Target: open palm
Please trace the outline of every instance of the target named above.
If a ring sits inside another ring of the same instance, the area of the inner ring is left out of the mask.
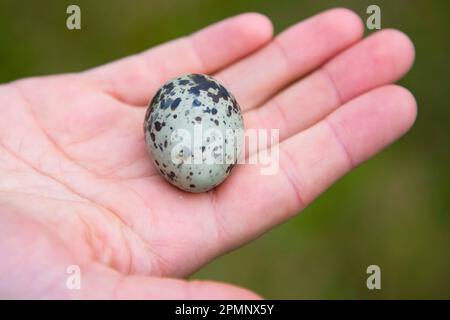
[[[253,239],[296,214],[340,177],[407,131],[414,122],[417,108],[413,96],[405,89],[391,84],[409,70],[414,58],[414,48],[406,35],[394,30],[383,30],[362,41],[363,24],[355,14],[345,9],[335,9],[317,15],[290,28],[273,39],[271,23],[259,14],[245,14],[225,20],[189,36],[162,45],[145,52],[82,73],[23,79],[0,86],[0,295],[4,297],[75,298],[256,298],[255,294],[235,286],[211,282],[181,280],[213,259]],[[168,79],[186,73],[212,73],[235,95],[241,106],[246,128],[280,128],[280,171],[274,175],[260,175],[260,165],[244,164],[236,166],[231,176],[218,188],[203,194],[190,194],[174,188],[157,174],[146,152],[142,127],[146,106],[158,87]],[[68,290],[66,268],[71,265],[81,266],[82,290]]]

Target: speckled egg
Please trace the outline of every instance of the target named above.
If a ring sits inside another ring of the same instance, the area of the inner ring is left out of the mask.
[[[166,180],[180,189],[191,192],[203,192],[211,189],[222,183],[229,174],[240,156],[244,134],[243,120],[239,106],[232,94],[221,84],[216,80],[209,76],[201,74],[189,74],[169,81],[160,88],[152,99],[145,115],[144,128],[146,145],[157,169]]]

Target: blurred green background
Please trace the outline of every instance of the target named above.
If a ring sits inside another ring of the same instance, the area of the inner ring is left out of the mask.
[[[224,1],[189,0],[131,1],[0,1],[0,82],[33,75],[79,71],[141,50],[188,33],[223,18],[246,11],[257,11],[270,16],[278,32],[296,22],[327,8],[341,6],[353,9],[365,20],[367,5],[377,4],[381,7],[383,28],[392,27],[405,31],[415,42],[417,53],[416,62],[411,72],[400,82],[414,93],[418,101],[419,113],[416,125],[405,137],[340,181],[300,215],[250,244],[214,262],[193,276],[230,282],[250,288],[267,298],[360,298],[367,299],[390,298],[450,298],[450,123],[449,88],[450,62],[448,58],[450,50],[450,1],[261,1],[230,0]],[[82,31],[70,31],[65,28],[66,9],[69,4],[79,4],[82,12]],[[370,291],[366,286],[366,267],[372,264],[380,265],[382,274],[382,289]]]

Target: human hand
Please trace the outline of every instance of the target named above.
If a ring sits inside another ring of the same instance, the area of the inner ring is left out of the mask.
[[[172,41],[142,53],[81,73],[23,79],[0,86],[0,244],[0,295],[4,297],[31,298],[142,298],[146,299],[209,298],[258,298],[252,292],[230,285],[204,281],[181,280],[217,257],[250,241],[298,213],[340,177],[406,132],[416,119],[416,102],[406,89],[391,84],[407,72],[414,60],[414,49],[409,39],[397,30],[383,30],[362,41],[363,24],[355,14],[345,9],[334,9],[305,20],[273,38],[271,23],[259,14],[244,14],[218,23],[187,37]],[[186,193],[171,186],[156,172],[146,152],[142,127],[146,106],[158,87],[168,79],[186,73],[209,73],[224,83],[240,102],[246,128],[280,128],[280,170],[275,176],[260,175],[260,165],[244,164],[236,166],[229,178],[215,190],[200,194]],[[65,285],[68,265],[81,266],[82,290],[68,290]]]

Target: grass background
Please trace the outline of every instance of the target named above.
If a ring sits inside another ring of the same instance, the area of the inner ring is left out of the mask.
[[[405,137],[340,181],[300,215],[250,244],[217,260],[193,276],[230,282],[250,288],[267,298],[361,298],[366,299],[389,298],[450,298],[450,150],[449,61],[450,1],[290,1],[238,0],[216,1],[197,0],[133,1],[10,1],[0,0],[0,83],[26,76],[78,71],[133,53],[188,33],[223,18],[246,11],[258,11],[271,17],[277,32],[300,20],[327,8],[341,6],[353,9],[365,20],[367,5],[378,4],[382,9],[382,28],[393,27],[405,31],[414,41],[418,53],[412,72],[400,82],[415,94],[420,108],[417,123]],[[69,4],[79,4],[82,12],[82,31],[70,31],[65,28],[66,9]],[[382,272],[382,290],[369,291],[366,287],[366,267],[371,264],[380,265]]]

